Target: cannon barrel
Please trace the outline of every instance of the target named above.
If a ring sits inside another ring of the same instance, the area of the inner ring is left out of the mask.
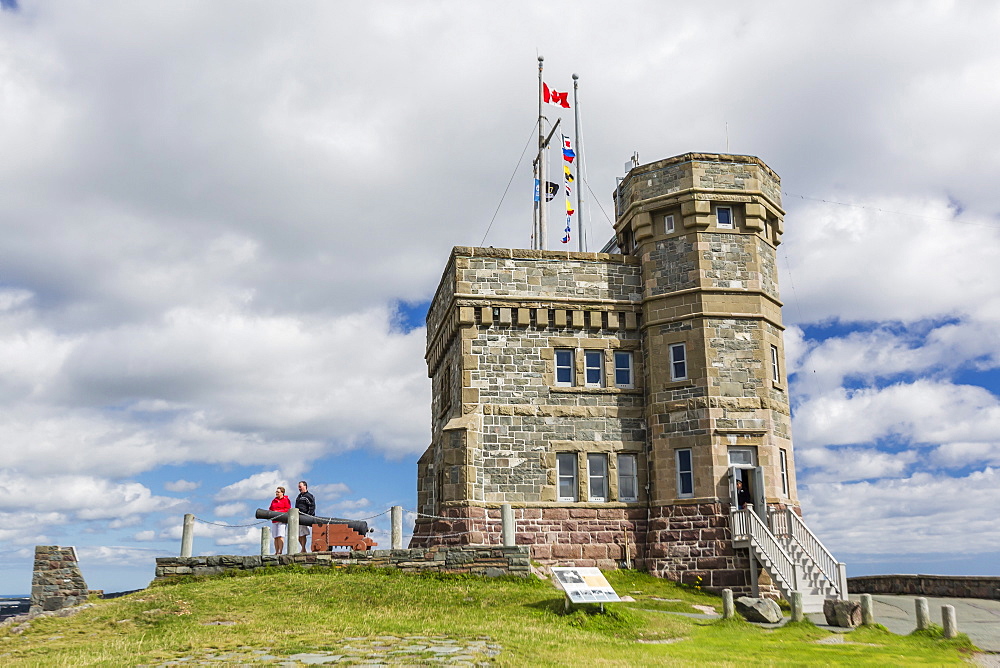
[[[329,524],[341,524],[346,525],[356,532],[364,536],[370,532],[367,521],[325,517],[319,517],[306,514],[300,512],[299,519],[300,525]],[[274,511],[261,509],[257,509],[255,515],[255,519],[262,519],[287,521],[287,513],[281,513]]]

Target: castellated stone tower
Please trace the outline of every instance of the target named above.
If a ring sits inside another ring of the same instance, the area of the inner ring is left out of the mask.
[[[432,442],[418,463],[418,518],[411,547],[452,543],[499,544],[501,503],[514,507],[518,543],[532,544],[532,558],[543,563],[614,567],[628,560],[659,575],[716,589],[757,590],[758,567],[770,572],[782,591],[802,589],[802,575],[794,565],[775,566],[795,556],[759,547],[799,526],[775,255],[783,229],[779,177],[755,156],[688,154],[633,168],[616,190],[615,254],[456,247],[452,252],[427,317],[427,363],[433,383]]]

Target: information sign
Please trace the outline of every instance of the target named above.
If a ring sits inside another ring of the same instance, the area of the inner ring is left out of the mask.
[[[616,602],[621,600],[599,569],[595,567],[555,567],[551,569],[556,582],[566,593],[572,603],[593,603]]]

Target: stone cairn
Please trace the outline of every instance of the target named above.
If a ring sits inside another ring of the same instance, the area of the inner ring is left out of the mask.
[[[78,565],[75,547],[47,546],[36,546],[32,584],[30,614],[45,611],[53,611],[86,603],[88,593],[88,589]]]

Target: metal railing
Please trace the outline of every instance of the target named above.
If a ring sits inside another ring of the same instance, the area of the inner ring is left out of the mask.
[[[845,564],[839,562],[797,514],[790,507],[785,509],[770,511],[769,518],[773,533],[777,536],[788,536],[798,544],[835,589],[840,599],[847,599],[846,576],[846,569]]]
[[[752,510],[738,510],[731,513],[731,524],[734,540],[749,540],[752,549],[756,549],[771,562],[772,576],[788,589],[788,594],[798,590],[798,570],[794,561],[781,546],[777,539],[758,516]]]

